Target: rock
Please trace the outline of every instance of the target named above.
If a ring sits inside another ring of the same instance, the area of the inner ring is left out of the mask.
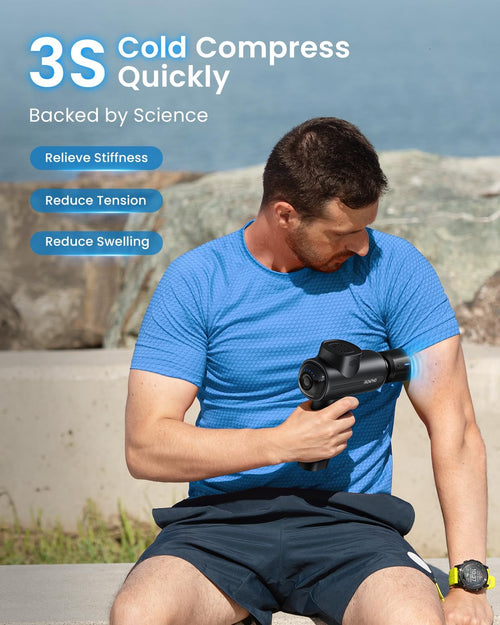
[[[194,172],[172,171],[164,171],[160,170],[150,171],[146,170],[131,173],[119,174],[111,172],[86,172],[78,175],[76,185],[72,182],[57,185],[58,187],[69,188],[114,188],[145,188],[162,189],[180,183],[193,181],[203,176],[203,174]]]
[[[479,287],[498,270],[500,197],[496,192],[500,185],[500,158],[458,158],[442,157],[415,151],[381,153],[381,165],[389,179],[391,188],[381,201],[380,212],[374,227],[406,238],[419,248],[435,267],[454,306],[472,299]],[[256,214],[260,205],[262,166],[208,175],[194,182],[171,187],[164,192],[164,205],[159,213],[152,215],[130,215],[126,229],[156,229],[165,240],[162,251],[157,256],[136,258],[125,267],[122,291],[112,311],[112,320],[104,342],[106,347],[130,346],[134,344],[146,306],[164,270],[175,257],[208,240],[228,233],[239,227]]]
[[[27,333],[20,313],[12,302],[8,293],[0,286],[0,350],[11,349],[19,349],[22,345],[21,337],[26,337]]]
[[[497,271],[494,275],[490,277],[482,287],[477,292],[472,302],[460,304],[457,308],[456,312],[462,335],[473,342],[480,343],[485,343],[500,346],[500,271]]]
[[[200,175],[154,171],[120,175],[109,173],[89,173],[61,183],[0,183],[0,349],[60,349],[102,346],[104,332],[109,323],[108,317],[110,308],[118,296],[126,260],[118,258],[37,256],[30,250],[30,239],[33,233],[42,230],[122,230],[126,222],[125,215],[100,215],[42,214],[30,209],[30,195],[37,188],[96,188],[113,187],[136,188],[163,187],[183,181],[196,179]]]
[[[104,342],[104,347],[133,345],[150,297],[164,270],[171,261],[183,253],[209,240],[227,234],[240,227],[256,215],[260,204],[262,191],[261,186],[262,166],[209,174],[194,182],[175,186],[165,190],[163,206],[159,213],[130,215],[127,222],[127,230],[155,230],[161,234],[164,240],[163,248],[156,256],[136,257],[125,269],[122,290],[111,314],[113,320]]]
[[[0,183],[0,349],[57,349],[106,346],[130,346],[134,344],[146,306],[164,270],[175,257],[204,242],[237,229],[256,214],[260,205],[262,166],[205,175],[179,172],[89,173],[61,183]],[[379,217],[373,227],[407,238],[433,263],[458,314],[465,333],[475,340],[493,341],[495,306],[486,305],[492,291],[489,280],[499,270],[500,158],[451,158],[410,151],[381,153],[381,162],[392,186],[381,202]],[[31,193],[40,187],[59,188],[147,187],[164,189],[164,206],[156,213],[124,215],[72,215],[40,214],[28,207]],[[159,255],[131,258],[118,258],[37,256],[28,248],[31,235],[38,230],[123,230],[157,230],[165,241]]]
[[[412,242],[433,264],[454,307],[463,302],[471,301],[479,287],[499,269],[499,256],[500,196],[490,193],[500,185],[500,158],[493,157],[471,158],[442,157],[415,151],[383,153],[381,159],[382,165],[390,183],[390,189],[381,202],[381,207],[375,228],[400,236]]]

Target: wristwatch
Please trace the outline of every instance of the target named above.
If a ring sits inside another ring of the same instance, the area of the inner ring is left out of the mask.
[[[471,592],[477,592],[485,588],[490,589],[495,587],[495,578],[489,574],[489,569],[483,564],[476,560],[468,560],[452,568],[449,573],[449,583],[450,587],[455,587],[462,588]]]

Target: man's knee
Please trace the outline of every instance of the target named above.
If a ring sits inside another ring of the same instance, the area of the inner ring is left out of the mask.
[[[141,608],[126,591],[120,591],[116,597],[110,612],[110,625],[126,625],[134,623],[143,623],[144,621]]]
[[[112,606],[110,614],[110,625],[117,625],[166,625],[181,624],[176,608],[177,599],[169,588],[168,580],[160,565],[169,563],[166,557],[162,562],[157,559],[150,559],[140,564],[130,573],[116,597]],[[158,583],[163,579],[164,592],[159,592]]]
[[[169,607],[166,600],[161,608],[155,605],[155,601],[148,601],[147,596],[141,596],[125,588],[120,591],[116,597],[110,612],[110,625],[136,625],[140,623],[142,625],[172,625],[179,622],[176,618],[174,611]]]
[[[111,610],[110,619],[111,625],[190,625],[203,621],[208,625],[236,623],[249,613],[227,596],[191,564],[180,558],[169,556],[160,556],[145,560],[132,571],[117,596]]]
[[[444,616],[441,603],[436,587],[427,576],[415,569],[404,567],[395,567],[380,570],[365,579],[354,595],[344,614],[343,625],[402,625],[444,625]]]

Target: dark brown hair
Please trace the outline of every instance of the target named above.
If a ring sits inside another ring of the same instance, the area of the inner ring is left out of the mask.
[[[357,127],[344,120],[328,117],[321,117],[309,120],[294,128],[279,141],[273,149],[266,164],[263,177],[264,192],[262,206],[274,201],[287,201],[302,217],[311,219],[321,216],[326,202],[337,197],[347,206],[354,209],[364,207],[375,202],[387,187],[387,180],[380,166],[377,154],[374,148]]]

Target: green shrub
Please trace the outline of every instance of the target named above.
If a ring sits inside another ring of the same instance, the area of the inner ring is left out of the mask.
[[[49,527],[43,527],[41,512],[33,521],[30,527],[22,527],[17,519],[11,524],[0,524],[0,564],[39,564],[72,563],[133,562],[155,538],[158,528],[152,523],[141,522],[128,517],[120,502],[118,502],[119,522],[113,526],[107,523],[95,504],[89,499],[84,509],[76,532],[64,531],[59,523]]]

